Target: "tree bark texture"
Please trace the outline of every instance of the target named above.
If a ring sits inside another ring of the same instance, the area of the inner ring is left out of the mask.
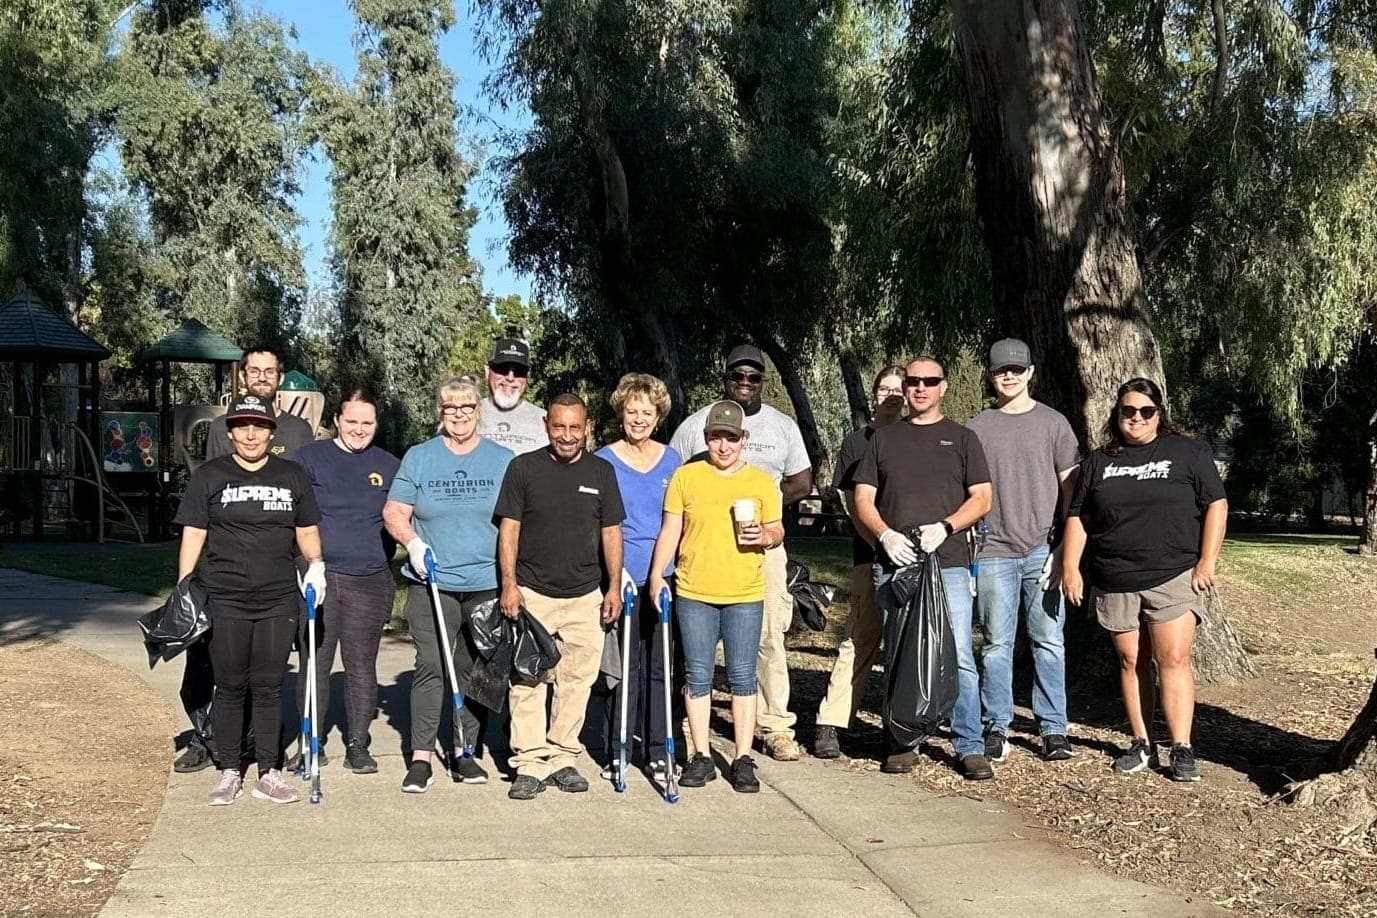
[[[1377,415],[1374,415],[1369,425],[1370,436],[1369,445],[1369,479],[1365,500],[1363,524],[1359,547],[1359,554],[1368,557],[1377,557]]]
[[[870,393],[856,354],[850,347],[837,347],[836,352],[843,379],[850,413],[851,425],[853,429],[860,429],[871,421]]]
[[[979,216],[992,267],[996,310],[1002,332],[1026,340],[1043,372],[1039,376],[1039,398],[1063,410],[1081,438],[1095,442],[1120,384],[1133,376],[1146,376],[1163,383],[1160,353],[1149,326],[1146,300],[1140,277],[1121,157],[1104,116],[1076,0],[951,0],[955,33],[964,65]]]
[[[754,329],[752,336],[776,368],[794,409],[795,415],[813,470],[815,481],[829,473],[827,449],[821,438],[805,385],[797,370],[795,357],[775,336],[761,329]]]

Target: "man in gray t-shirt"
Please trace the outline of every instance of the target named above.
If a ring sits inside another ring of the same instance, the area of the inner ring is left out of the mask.
[[[527,386],[531,364],[527,342],[517,339],[501,339],[496,342],[486,372],[489,396],[481,400],[478,434],[519,454],[544,448],[549,442],[545,422],[545,411],[523,399]]]
[[[742,405],[745,429],[750,434],[742,457],[750,464],[770,474],[780,486],[785,507],[812,492],[812,468],[799,427],[790,417],[761,402],[766,366],[762,351],[750,345],[739,345],[731,351],[725,363],[724,382],[725,397]],[[787,584],[787,555],[782,545],[764,551],[764,570],[766,593],[757,675],[759,687],[757,723],[766,753],[779,761],[795,761],[801,753],[793,735],[796,715],[788,710],[790,688],[784,637],[791,623],[793,603]],[[708,407],[689,416],[676,430],[670,445],[687,461],[706,451],[704,431]]]
[[[1033,709],[1042,741],[1042,757],[1053,762],[1074,755],[1066,734],[1064,611],[1057,577],[1060,571],[1060,536],[1053,531],[1068,502],[1078,461],[1078,448],[1073,431],[1064,415],[1032,399],[1027,390],[1035,372],[1030,352],[1024,342],[1009,338],[995,343],[990,352],[989,372],[998,407],[981,412],[967,424],[980,438],[989,468],[995,498],[986,519],[989,530],[980,560],[977,601],[986,636],[982,656],[981,696],[987,758],[1000,763],[1010,754],[1006,734],[1013,715],[1012,682],[1013,651],[1019,611],[1022,606],[1034,661]]]

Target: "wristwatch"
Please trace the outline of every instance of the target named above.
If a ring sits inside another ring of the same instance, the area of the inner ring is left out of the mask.
[[[948,538],[954,533],[954,528],[948,519],[943,519],[940,521],[946,531]]]

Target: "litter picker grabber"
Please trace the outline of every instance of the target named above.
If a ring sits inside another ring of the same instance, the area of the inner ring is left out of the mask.
[[[447,636],[447,629],[438,584],[436,580],[436,565],[433,551],[427,547],[425,559],[427,582],[430,592],[438,630],[437,635],[447,675],[452,692],[454,722],[463,757],[472,759],[474,746],[465,735],[463,720],[464,700],[457,681],[452,652]]]
[[[320,713],[318,709],[316,641],[317,605],[315,588],[308,585],[304,592],[307,615],[307,663],[305,676],[307,680],[302,725],[302,754],[301,779],[310,781],[309,802],[318,805],[322,799],[320,780],[319,737]]]
[[[623,605],[621,617],[622,630],[621,653],[621,680],[619,688],[619,734],[616,763],[613,784],[616,792],[622,793],[626,791],[630,742],[628,724],[629,715],[630,665],[630,652],[637,587],[627,571],[623,570],[621,582]]]
[[[662,588],[657,599],[658,618],[661,631],[663,658],[663,675],[666,734],[665,741],[666,769],[666,781],[663,793],[665,801],[672,804],[678,801],[678,788],[676,772],[676,754],[674,736],[674,727],[671,708],[672,674],[670,640],[670,622],[671,596],[668,588]]]

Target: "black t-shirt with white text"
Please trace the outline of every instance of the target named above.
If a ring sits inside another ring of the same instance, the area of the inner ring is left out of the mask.
[[[889,528],[900,530],[940,521],[957,510],[968,498],[968,488],[991,481],[981,442],[973,431],[945,417],[933,424],[891,423],[875,432],[854,474],[854,482],[876,487],[876,510]],[[942,568],[963,567],[970,563],[965,531],[960,529],[944,541],[937,553]]]
[[[272,456],[256,471],[245,470],[232,455],[204,463],[193,473],[174,520],[177,524],[207,530],[205,554],[196,574],[221,610],[238,609],[244,618],[254,618],[253,608],[271,609],[274,603],[298,589],[295,560],[295,528],[319,525],[320,514],[310,478],[298,464]]]
[[[601,528],[620,525],[625,514],[614,469],[606,460],[585,452],[570,464],[557,461],[547,447],[516,456],[507,468],[496,503],[495,516],[521,522],[516,569],[518,583],[548,597],[565,598],[581,596],[598,589],[602,582]],[[621,574],[611,571],[615,589]]]
[[[839,450],[833,477],[834,486],[840,491],[855,493],[855,472],[873,434],[876,428],[867,426],[854,431],[846,437]],[[852,545],[853,565],[873,564],[875,560],[875,549],[859,535],[859,521],[852,519],[853,534]]]
[[[1094,452],[1084,461],[1068,514],[1080,517],[1087,532],[1088,578],[1093,587],[1110,592],[1128,592],[1155,588],[1195,566],[1199,558],[1204,508],[1227,496],[1207,444],[1181,435],[1166,435],[1140,446],[1127,446],[1119,456],[1110,456],[1101,449]]]

